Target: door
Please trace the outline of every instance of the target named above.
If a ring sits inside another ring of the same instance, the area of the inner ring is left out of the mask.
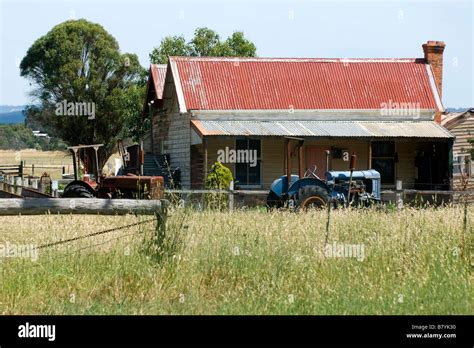
[[[319,178],[323,179],[326,176],[324,175],[327,170],[326,165],[326,151],[331,149],[328,146],[322,146],[310,145],[305,147],[305,163],[306,165],[305,170],[315,171],[313,170],[316,165],[316,173]]]

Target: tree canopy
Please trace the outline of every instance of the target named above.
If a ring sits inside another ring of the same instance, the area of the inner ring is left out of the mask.
[[[214,31],[206,27],[196,28],[194,36],[187,44],[184,36],[168,36],[163,39],[158,47],[154,48],[150,55],[151,64],[166,64],[168,60],[168,56],[203,56],[252,57],[256,57],[256,46],[244,36],[243,32],[237,31],[230,36],[225,41],[221,41],[220,36]]]
[[[117,41],[100,25],[80,19],[66,21],[54,27],[45,35],[36,40],[27,52],[20,65],[21,76],[27,77],[35,87],[31,95],[36,99],[37,108],[31,108],[28,115],[32,120],[38,115],[38,121],[46,126],[48,131],[64,140],[69,145],[102,143],[106,145],[99,150],[99,165],[103,166],[114,149],[117,138],[121,136],[125,121],[131,114],[141,111],[144,96],[137,89],[143,88],[146,71],[141,67],[135,54],[121,53]],[[58,115],[58,106],[62,103],[77,105],[93,105],[95,113],[94,117],[87,117],[76,113]]]

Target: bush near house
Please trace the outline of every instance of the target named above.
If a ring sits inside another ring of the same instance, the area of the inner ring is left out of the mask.
[[[206,189],[224,190],[228,190],[232,181],[234,180],[231,170],[220,162],[216,162],[211,168],[206,179]],[[224,193],[210,193],[206,195],[206,202],[208,207],[216,209],[225,209],[228,205],[228,195]]]

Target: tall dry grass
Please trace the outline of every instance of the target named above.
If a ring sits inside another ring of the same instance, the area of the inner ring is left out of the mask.
[[[194,212],[174,211],[168,221],[167,233],[159,249],[153,245],[154,224],[146,224],[125,231],[79,241],[41,251],[37,262],[26,259],[10,258],[0,261],[0,313],[89,314],[474,314],[472,280],[469,263],[460,251],[462,247],[462,207],[422,210],[406,208],[401,211],[337,210],[332,213],[328,243],[364,245],[364,257],[361,262],[352,257],[331,259],[324,251],[326,212],[301,213],[249,211],[221,212]],[[56,216],[26,217],[0,217],[0,242],[43,243],[138,221],[139,217]],[[469,224],[473,221],[474,209],[469,207]],[[122,233],[132,233],[127,237],[116,239]]]

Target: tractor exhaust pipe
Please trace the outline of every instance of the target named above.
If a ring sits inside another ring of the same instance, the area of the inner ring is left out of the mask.
[[[286,157],[286,170],[287,184],[284,192],[285,194],[288,192],[291,185],[291,170],[292,172],[291,163],[291,140],[295,140],[298,141],[298,156],[299,176],[301,180],[304,176],[303,171],[303,164],[302,160],[303,154],[303,150],[304,139],[300,138],[290,137],[285,137]]]
[[[330,154],[331,153],[330,150],[326,150],[326,172],[330,171],[329,170],[329,166]]]
[[[303,148],[304,140],[300,140],[298,143],[298,156],[299,174],[299,179],[303,179],[304,175],[303,170]]]

